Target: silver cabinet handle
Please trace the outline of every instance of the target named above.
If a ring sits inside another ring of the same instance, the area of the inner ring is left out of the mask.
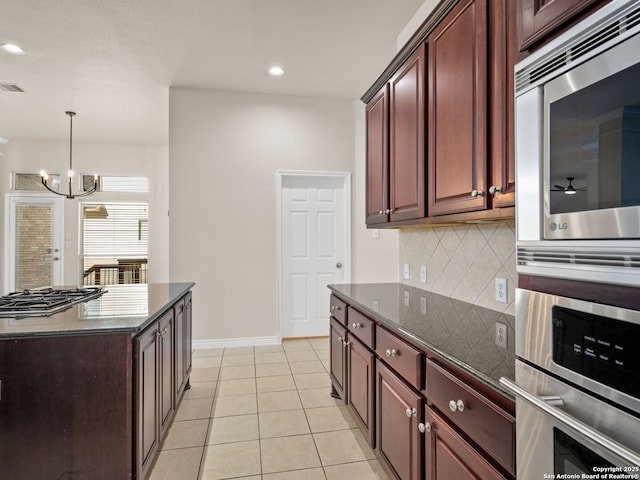
[[[428,422],[424,423],[419,423],[418,428],[421,434],[426,432],[429,433],[431,432],[431,424]]]
[[[341,310],[341,307],[339,306],[331,306],[330,309],[332,311],[337,311]]]
[[[387,357],[395,357],[397,356],[397,352],[396,349],[387,349],[385,353]]]
[[[583,422],[575,418],[549,403],[542,398],[530,393],[505,377],[501,377],[498,382],[514,394],[550,416],[560,423],[569,427],[580,436],[590,440],[603,447],[603,449],[608,450],[633,465],[640,465],[640,456],[623,445],[598,432]]]
[[[502,193],[502,188],[499,186],[490,186],[489,191],[490,194],[493,195]]]
[[[455,411],[463,412],[465,409],[465,405],[463,401],[459,399],[460,400],[450,400],[449,403],[449,407],[452,412],[457,412]]]
[[[338,337],[338,341],[340,342],[344,342],[344,338],[342,337]]]
[[[480,197],[482,197],[484,194],[485,193],[481,190],[477,190],[473,189],[471,193],[471,197],[475,198]]]
[[[384,210],[380,210],[379,213],[379,215],[381,215],[385,214],[385,211]]]
[[[417,415],[417,409],[415,408],[411,409],[407,408],[405,412],[407,417],[411,418],[412,417],[416,417]]]
[[[353,329],[357,329],[362,327],[363,326],[359,323],[353,323],[352,326]]]
[[[343,347],[346,348],[348,347],[351,342],[346,341],[348,342],[343,341]]]

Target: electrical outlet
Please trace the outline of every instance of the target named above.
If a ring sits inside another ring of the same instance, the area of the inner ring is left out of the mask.
[[[420,279],[421,283],[427,283],[427,270],[426,265],[421,265],[420,270]]]
[[[409,291],[404,290],[404,305],[408,307],[410,302],[410,296]]]
[[[507,348],[507,327],[504,323],[496,322],[495,327],[495,344],[500,347]]]
[[[380,237],[380,233],[379,229],[373,229],[372,232],[372,238],[375,239],[379,239]]]
[[[420,306],[421,310],[421,314],[426,315],[427,305],[427,301],[425,297],[421,296],[420,299],[421,301]]]
[[[373,300],[372,306],[374,311],[378,312],[379,310],[379,300]]]
[[[495,280],[495,301],[502,303],[508,303],[507,292],[507,279],[497,278]]]
[[[404,268],[403,270],[404,274],[403,275],[405,280],[409,280],[410,278],[410,268],[409,264],[404,264]]]

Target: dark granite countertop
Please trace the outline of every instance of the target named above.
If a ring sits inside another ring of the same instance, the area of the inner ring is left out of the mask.
[[[130,333],[134,335],[150,324],[193,287],[195,283],[186,283],[143,284],[131,285],[110,285],[105,287],[106,291],[101,297],[74,305],[63,311],[49,316],[17,318],[0,318],[0,339],[5,338],[31,336],[77,335],[115,333]]]
[[[514,320],[513,316],[398,283],[386,283],[384,284],[357,284],[329,285],[330,290],[359,310],[377,320],[384,326],[405,336],[417,344],[447,360],[502,394],[513,399],[513,395],[499,385],[499,378],[503,376],[515,380]],[[507,348],[498,347],[495,343],[495,321],[507,324]]]

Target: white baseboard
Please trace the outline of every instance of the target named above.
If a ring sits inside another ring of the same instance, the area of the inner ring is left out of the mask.
[[[203,349],[227,347],[254,346],[279,345],[281,342],[278,336],[274,336],[270,337],[251,337],[203,340],[194,340],[192,343],[193,349]]]

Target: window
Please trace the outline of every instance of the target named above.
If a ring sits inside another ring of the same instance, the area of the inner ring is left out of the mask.
[[[148,177],[140,176],[98,176],[98,192],[116,192],[139,193],[149,193]],[[83,175],[83,189],[87,191],[92,189],[94,184],[94,175]]]
[[[45,187],[42,184],[42,178],[40,174],[20,173],[14,173],[13,184],[13,190],[18,191],[46,191]],[[60,174],[49,174],[49,185],[53,190],[60,191]]]
[[[131,203],[87,202],[82,205],[82,253],[83,263],[82,284],[89,285],[133,284],[147,283],[148,237],[148,203]]]

